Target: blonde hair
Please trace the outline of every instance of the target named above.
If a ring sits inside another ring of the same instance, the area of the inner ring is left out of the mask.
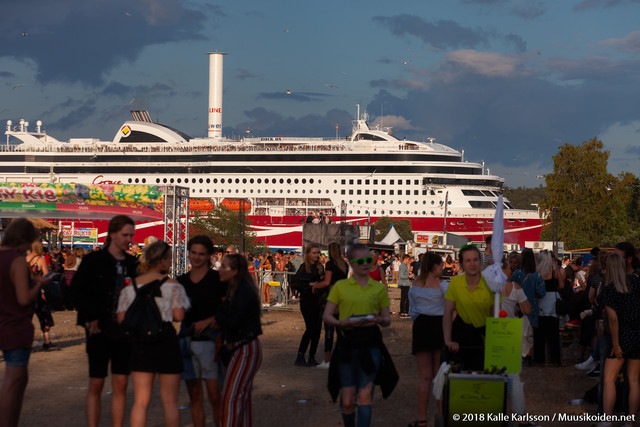
[[[140,263],[139,270],[141,272],[145,272],[157,266],[171,250],[171,248],[166,242],[162,241],[158,241],[153,243],[146,247],[143,253],[142,258],[142,262]]]
[[[536,262],[536,270],[542,277],[548,274],[550,269],[553,267],[553,262],[552,255],[547,250],[543,250],[538,254]]]
[[[626,275],[626,265],[623,257],[617,253],[610,253],[607,258],[605,269],[606,281],[608,283],[613,283],[616,290],[620,293],[627,294],[631,292]]]
[[[304,252],[304,263],[306,272],[311,273],[312,266],[314,266],[319,274],[321,274],[323,270],[322,264],[319,259],[314,265],[310,259],[310,253],[313,248],[317,248],[320,249],[319,245],[312,243],[307,245]]]

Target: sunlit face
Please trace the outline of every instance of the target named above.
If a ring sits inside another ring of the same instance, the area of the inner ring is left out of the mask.
[[[480,260],[478,252],[474,250],[468,250],[464,253],[461,261],[462,263],[461,265],[465,272],[465,274],[472,275],[477,275],[480,271]]]
[[[189,260],[193,268],[199,268],[207,265],[210,257],[207,251],[205,246],[201,244],[192,244],[189,250]]]
[[[312,247],[307,254],[308,260],[312,263],[317,263],[320,257],[320,249],[317,247]]]
[[[129,249],[129,245],[131,244],[134,234],[134,229],[133,225],[127,224],[120,229],[120,230],[116,232],[110,233],[111,241],[110,245],[125,252]]]
[[[218,271],[219,272],[220,280],[224,282],[227,282],[239,273],[237,269],[231,269],[228,257],[224,257],[222,260],[221,265]]]
[[[361,266],[358,262],[351,262],[351,260],[354,260],[366,258],[372,258],[372,256],[367,249],[355,250],[351,255],[350,265],[353,271],[354,275],[367,275],[371,267],[371,265],[375,263],[375,260],[372,259],[372,264],[362,262]]]

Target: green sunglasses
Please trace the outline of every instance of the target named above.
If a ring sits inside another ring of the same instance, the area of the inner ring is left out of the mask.
[[[371,264],[373,260],[373,258],[371,257],[367,257],[365,258],[353,259],[349,261],[352,263],[356,263],[361,266],[361,265],[366,264]]]

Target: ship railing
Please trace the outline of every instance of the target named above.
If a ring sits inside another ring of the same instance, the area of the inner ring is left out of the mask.
[[[0,146],[0,150],[4,152],[53,152],[76,153],[118,153],[122,152],[151,153],[176,153],[183,152],[187,153],[230,152],[259,152],[272,151],[311,152],[374,151],[384,147],[371,144],[310,144],[288,145],[284,144],[272,145],[261,145],[231,144],[209,145],[176,144],[168,145],[142,145],[134,144],[106,145],[109,143],[90,143],[86,145],[74,145],[66,143],[60,144],[45,144],[39,145],[12,144]],[[402,146],[397,147],[401,150],[407,150]]]

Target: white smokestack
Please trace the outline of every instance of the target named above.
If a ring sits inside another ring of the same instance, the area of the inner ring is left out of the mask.
[[[213,53],[207,53],[209,56],[209,63],[210,67],[209,74],[209,94],[208,117],[208,137],[218,140],[222,140],[222,110],[223,88],[223,57],[227,53],[218,52]]]

